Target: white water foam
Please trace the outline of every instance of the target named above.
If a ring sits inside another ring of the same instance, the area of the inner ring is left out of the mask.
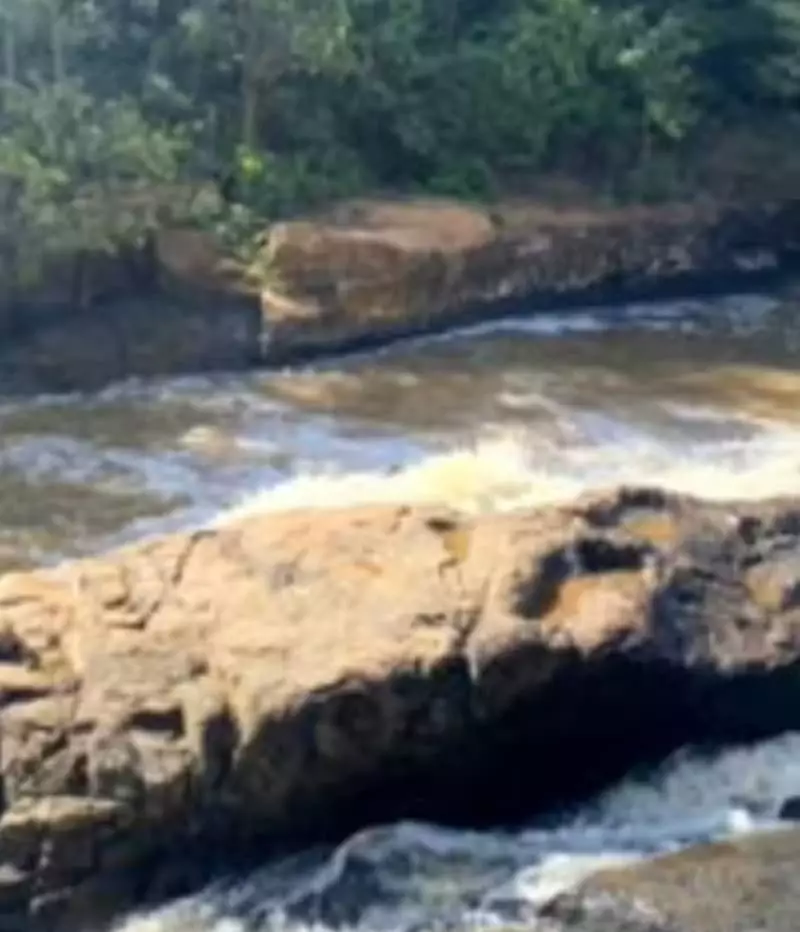
[[[791,734],[750,747],[732,749],[705,757],[681,751],[648,779],[628,779],[555,825],[534,825],[514,833],[457,831],[413,822],[365,829],[331,852],[314,852],[280,862],[232,882],[216,884],[194,896],[145,915],[131,917],[120,925],[117,932],[322,932],[335,928],[372,932],[485,927],[522,920],[534,930],[537,907],[601,867],[632,862],[646,856],[675,850],[689,844],[775,826],[779,803],[800,790],[800,734]]]
[[[797,494],[800,489],[800,432],[786,428],[766,428],[755,437],[686,447],[660,443],[646,436],[634,437],[627,442],[558,446],[519,430],[506,430],[473,444],[432,454],[398,469],[344,472],[319,467],[249,496],[217,519],[218,523],[236,520],[249,515],[302,508],[333,508],[348,505],[384,503],[444,504],[472,514],[568,501],[591,488],[647,484],[716,501],[735,499],[754,500],[776,496]]]

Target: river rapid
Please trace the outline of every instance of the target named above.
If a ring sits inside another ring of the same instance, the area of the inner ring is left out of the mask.
[[[435,338],[405,342],[381,353],[339,359],[310,370],[213,376],[115,385],[96,395],[0,400],[0,567],[14,569],[100,551],[140,536],[201,523],[225,521],[246,512],[370,501],[446,502],[475,513],[568,499],[587,488],[623,483],[654,484],[711,498],[757,498],[800,491],[800,300],[790,294],[751,295],[600,310],[501,322]],[[781,800],[800,791],[800,736],[787,735],[766,743],[699,757],[683,752],[646,778],[631,779],[576,810],[506,832],[470,833],[417,824],[370,827],[335,849],[313,850],[217,885],[186,900],[120,921],[119,932],[264,932],[268,930],[410,932],[536,924],[537,905],[601,864],[626,860],[774,823]]]

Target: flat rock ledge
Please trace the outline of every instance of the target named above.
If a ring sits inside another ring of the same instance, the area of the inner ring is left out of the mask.
[[[399,337],[427,334],[507,316],[644,299],[665,299],[767,284],[800,265],[800,200],[787,194],[782,200],[725,203],[709,201],[621,207],[554,208],[529,201],[507,201],[491,208],[445,200],[375,201],[348,202],[313,218],[277,224],[268,231],[260,262],[269,272],[260,297],[264,319],[262,360],[274,364],[304,362],[333,353],[379,347]]]
[[[685,743],[750,740],[800,725],[800,499],[757,504],[712,505],[647,489],[622,489],[559,506],[472,519],[444,509],[383,506],[256,515],[225,525],[151,540],[103,557],[0,578],[0,931],[58,932],[101,920],[130,903],[172,893],[237,858],[265,858],[279,847],[330,838],[377,820],[412,817],[469,825],[508,823],[586,794]]]

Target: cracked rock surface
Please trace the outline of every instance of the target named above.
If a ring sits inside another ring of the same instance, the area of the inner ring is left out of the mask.
[[[463,824],[507,822],[585,794],[688,741],[751,739],[800,725],[800,500],[723,507],[643,489],[587,496],[568,506],[473,518],[438,509],[380,506],[253,516],[229,525],[147,541],[103,557],[0,578],[0,931],[68,928],[195,880],[215,857],[265,856],[276,846],[328,838],[381,818],[418,817]]]

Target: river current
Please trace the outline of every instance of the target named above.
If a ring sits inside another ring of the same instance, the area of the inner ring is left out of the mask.
[[[567,499],[588,488],[624,483],[655,484],[709,498],[757,498],[800,491],[800,298],[784,295],[750,295],[600,310],[506,321],[436,338],[408,341],[378,354],[342,358],[312,369],[117,384],[96,395],[0,400],[0,568],[23,567],[96,552],[141,536],[200,523],[228,520],[243,512],[371,501],[446,502],[475,513]],[[368,828],[334,850],[317,849],[219,884],[180,902],[120,921],[123,932],[237,932],[359,930],[366,932],[431,932],[523,923],[535,930],[537,904],[601,864],[636,858],[774,822],[781,800],[800,791],[800,736],[788,735],[759,745],[698,757],[682,752],[649,777],[626,781],[575,811],[508,832],[471,833],[412,823]]]

